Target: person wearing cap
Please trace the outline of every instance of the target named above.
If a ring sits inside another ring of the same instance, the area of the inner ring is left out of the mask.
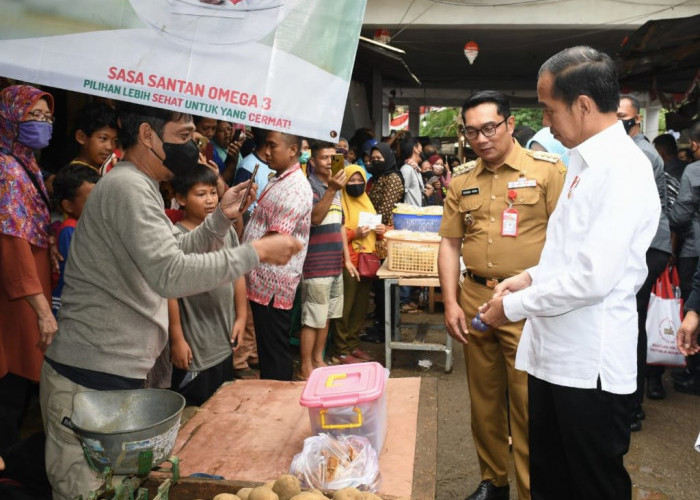
[[[512,136],[515,123],[507,98],[499,92],[485,91],[471,95],[461,109],[467,140],[479,158],[455,169],[444,204],[438,266],[445,310],[445,321],[449,334],[463,345],[471,404],[471,429],[481,469],[481,482],[467,500],[509,500],[508,472],[509,452],[509,421],[518,496],[519,500],[530,499],[528,428],[528,404],[527,373],[515,370],[515,358],[524,322],[522,321],[480,331],[468,326],[482,304],[488,302],[499,282],[537,264],[544,243],[549,218],[553,212],[562,189],[566,169],[557,155],[523,149]],[[466,265],[466,273],[460,285],[460,254]]]

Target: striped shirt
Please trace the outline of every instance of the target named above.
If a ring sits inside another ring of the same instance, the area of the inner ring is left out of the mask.
[[[333,199],[328,212],[320,224],[311,226],[308,249],[303,270],[303,279],[338,276],[342,273],[342,267],[343,245],[341,232],[343,220],[340,191],[337,191]],[[309,181],[313,194],[313,205],[317,204],[325,194],[327,186],[313,174],[309,174]]]

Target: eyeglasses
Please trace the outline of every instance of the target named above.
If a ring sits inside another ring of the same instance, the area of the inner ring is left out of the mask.
[[[498,127],[502,124],[506,122],[507,118],[496,124],[492,123],[489,123],[478,129],[470,127],[466,127],[464,131],[466,138],[470,140],[474,140],[478,138],[479,133],[483,134],[484,137],[491,137],[495,135]]]
[[[37,110],[32,112],[27,113],[26,117],[27,117],[26,121],[32,121],[30,120],[39,121],[44,121],[50,123],[48,124],[53,124],[55,120],[54,116],[50,114],[45,114],[38,110]]]

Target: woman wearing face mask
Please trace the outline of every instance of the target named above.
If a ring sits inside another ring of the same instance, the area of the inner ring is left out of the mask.
[[[397,167],[395,156],[388,144],[380,141],[370,151],[370,163],[367,168],[374,178],[369,193],[369,197],[377,213],[382,215],[382,224],[389,229],[393,226],[393,210],[396,204],[403,201],[404,192],[403,177]],[[374,285],[375,297],[374,326],[362,336],[363,340],[379,343],[384,342],[384,292],[382,280],[376,280]],[[376,254],[381,259],[386,258],[387,254],[386,242],[379,240],[376,244]]]
[[[30,86],[20,85],[5,88],[0,94],[0,209],[0,450],[18,440],[18,430],[31,384],[38,382],[44,351],[58,328],[50,307],[50,292],[49,231],[50,217],[49,198],[33,152],[47,146],[51,138],[53,118],[53,99],[51,95]]]
[[[436,154],[429,157],[429,162],[431,163],[434,174],[440,179],[441,184],[443,193],[442,192],[443,198],[446,194],[446,189],[448,188],[451,181],[451,174],[445,165],[443,160],[441,156]]]
[[[357,165],[351,165],[344,168],[348,181],[342,191],[341,200],[350,258],[355,268],[359,268],[360,254],[375,254],[377,238],[382,236],[387,228],[383,224],[378,224],[373,231],[367,226],[359,227],[360,212],[376,213],[374,206],[365,192],[366,180],[363,168]],[[336,321],[336,332],[334,339],[336,354],[333,359],[334,363],[348,364],[372,360],[370,356],[359,348],[360,334],[366,316],[372,279],[351,277],[343,266],[344,301],[343,316]]]

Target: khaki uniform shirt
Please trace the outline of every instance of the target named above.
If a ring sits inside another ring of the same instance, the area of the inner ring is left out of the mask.
[[[537,264],[544,244],[548,219],[554,210],[564,183],[566,168],[556,155],[526,150],[514,140],[514,146],[504,163],[493,172],[485,168],[480,159],[463,166],[465,172],[453,177],[444,204],[444,213],[439,234],[444,237],[463,238],[462,256],[468,270],[474,274],[487,278],[507,278]],[[517,237],[502,236],[503,213],[510,201],[508,194],[511,189],[518,193],[511,205],[518,211]],[[536,185],[520,187],[512,183],[535,180]]]

